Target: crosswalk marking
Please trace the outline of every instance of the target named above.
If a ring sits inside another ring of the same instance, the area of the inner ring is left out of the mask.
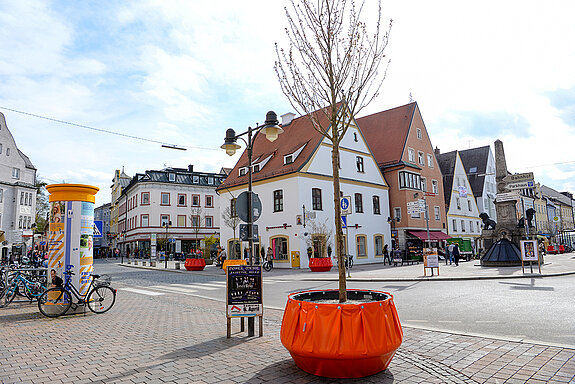
[[[168,291],[168,292],[187,293],[193,293],[197,292],[196,290],[179,287],[175,287],[171,285],[167,286],[163,286],[160,285],[156,286],[151,286],[150,288]]]
[[[162,286],[165,287],[175,287],[173,288],[182,287],[192,289],[211,290],[217,290],[222,288],[222,286],[214,287],[210,286],[206,286],[203,284],[171,284],[167,286]]]
[[[130,292],[142,294],[151,296],[155,296],[164,295],[164,293],[152,291],[142,290],[144,289],[128,288],[120,288],[120,290],[128,291]]]

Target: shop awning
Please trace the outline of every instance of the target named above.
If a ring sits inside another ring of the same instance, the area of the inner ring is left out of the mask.
[[[441,241],[446,240],[451,238],[451,237],[444,233],[440,231],[430,231],[429,234],[429,239],[432,241]],[[428,237],[427,235],[427,231],[407,231],[410,235],[414,236],[424,241],[427,241]]]

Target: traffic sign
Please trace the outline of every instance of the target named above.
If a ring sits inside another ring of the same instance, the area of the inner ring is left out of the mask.
[[[505,193],[500,193],[496,195],[496,202],[513,201],[519,200],[519,194],[516,192],[509,192]]]
[[[240,224],[239,227],[239,236],[241,241],[249,241],[248,226],[248,224]],[[258,225],[254,224],[252,224],[252,240],[257,241],[259,237],[258,232]]]
[[[342,229],[348,228],[347,227],[347,216],[341,216],[342,222]]]
[[[345,196],[340,198],[340,202],[341,214],[343,215],[347,215],[352,214],[351,205],[351,197],[349,196]]]
[[[521,182],[534,181],[534,176],[533,172],[529,172],[525,173],[522,173],[518,174],[508,175],[503,178],[503,181],[507,183],[514,183]]]
[[[525,181],[521,182],[518,182],[510,183],[505,186],[506,189],[511,190],[517,190],[533,188],[535,187],[534,181]]]
[[[102,237],[103,227],[103,222],[100,220],[94,220],[93,225],[93,237],[96,238],[100,238]]]
[[[244,191],[238,197],[236,201],[236,210],[238,215],[241,220],[245,222],[249,222],[248,199],[248,192]],[[252,196],[252,203],[253,221],[251,222],[256,222],[259,218],[261,214],[262,210],[262,206],[261,201],[256,193],[251,192]]]

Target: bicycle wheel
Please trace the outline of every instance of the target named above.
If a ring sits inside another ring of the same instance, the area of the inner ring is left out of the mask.
[[[108,286],[101,286],[93,288],[88,297],[87,302],[89,309],[95,313],[103,313],[107,311],[114,305],[116,293],[113,289]]]
[[[60,316],[66,313],[70,307],[72,303],[72,299],[70,293],[63,288],[59,287],[55,287],[48,290],[42,294],[38,300],[38,307],[41,313],[46,316],[52,318]]]
[[[263,265],[263,269],[267,272],[271,271],[272,267],[270,263],[268,262],[264,262]]]

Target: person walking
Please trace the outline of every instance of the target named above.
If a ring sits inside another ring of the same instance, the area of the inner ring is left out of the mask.
[[[454,244],[453,245],[453,255],[452,255],[455,265],[458,266],[459,258],[460,254],[459,249],[459,247],[457,243],[456,243]]]
[[[269,247],[267,248],[266,257],[267,261],[269,262],[273,269],[273,251],[271,247]]]
[[[450,243],[446,249],[446,264],[447,266],[447,261],[449,258],[449,265],[451,265],[453,261],[454,243]]]
[[[386,265],[386,259],[391,267],[391,260],[388,248],[388,244],[386,244],[384,245],[383,254],[383,264]]]

